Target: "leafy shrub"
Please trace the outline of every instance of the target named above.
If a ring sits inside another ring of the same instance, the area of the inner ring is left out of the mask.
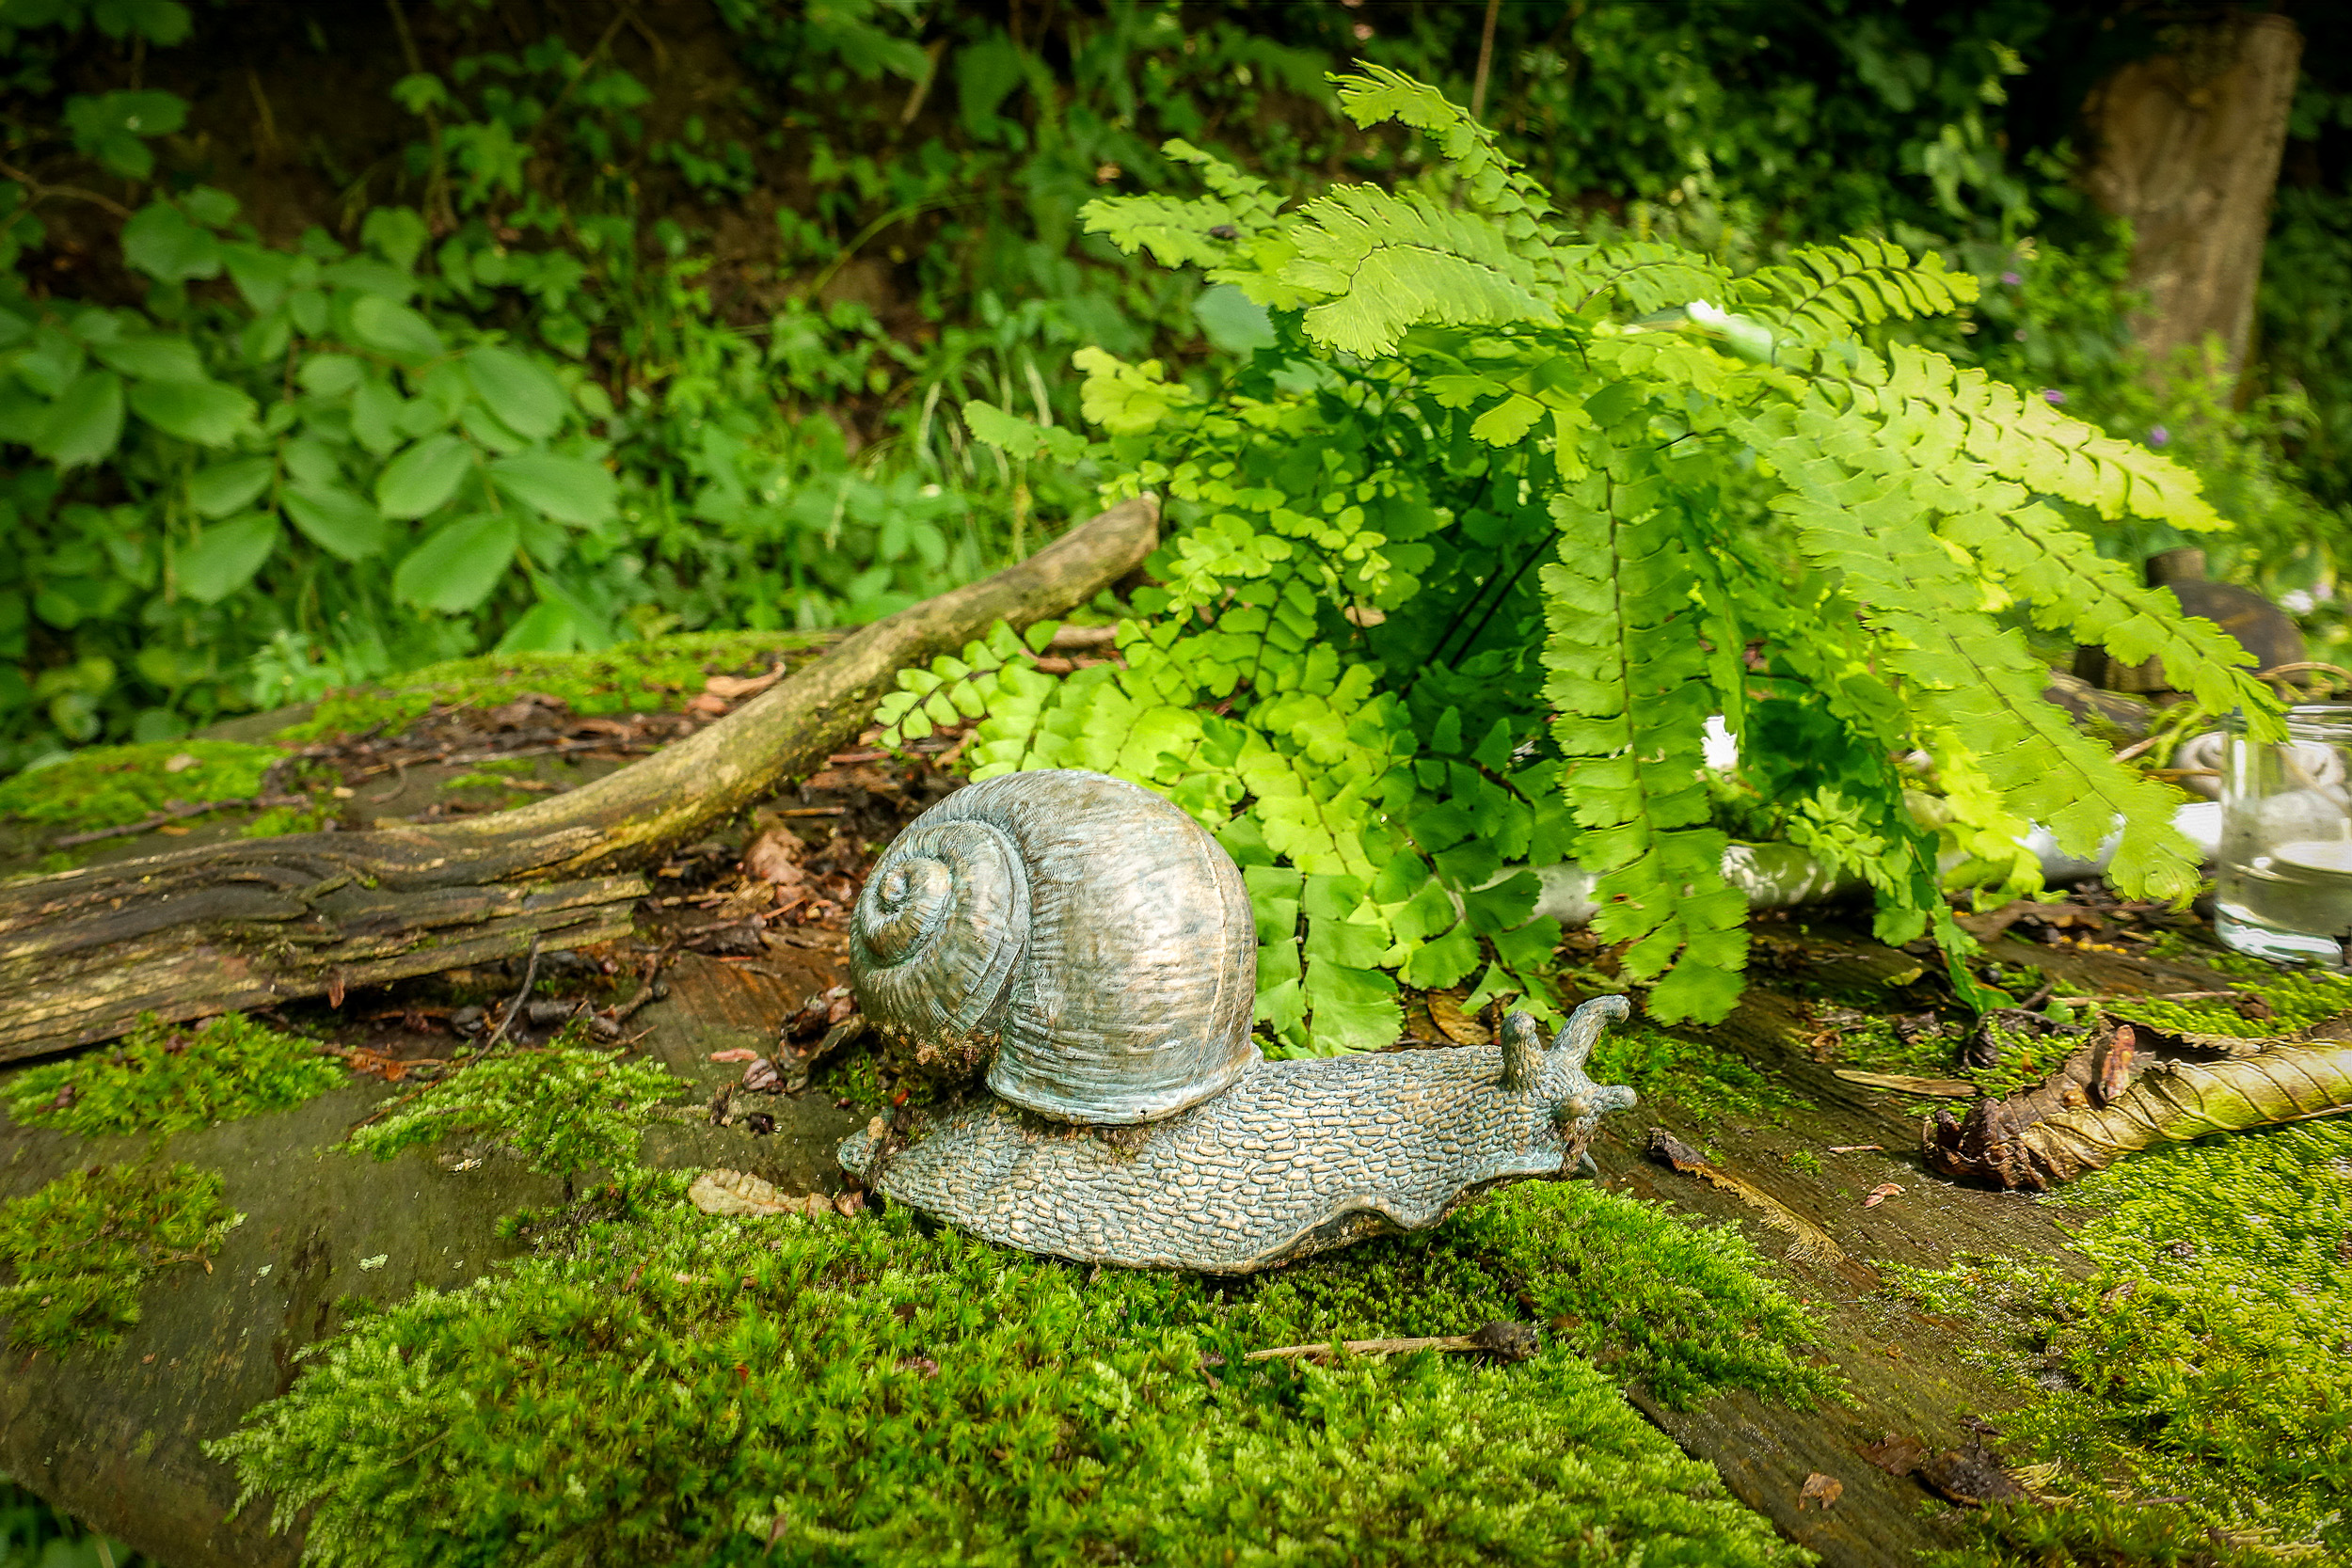
[[[1585,245],[1549,221],[1549,201],[1478,127],[1424,87],[1383,71],[1343,82],[1342,105],[1361,123],[1401,118],[1443,146],[1450,200],[1347,184],[1286,215],[1264,185],[1204,156],[1208,197],[1106,198],[1088,217],[1116,242],[1232,285],[1266,312],[1263,347],[1212,398],[1094,351],[1084,396],[1123,473],[1109,493],[1164,486],[1184,521],[1119,641],[1126,659],[1055,679],[1000,649],[910,677],[881,715],[905,731],[939,719],[948,679],[989,710],[970,752],[977,776],[1056,765],[1103,768],[1161,789],[1217,831],[1243,865],[1261,924],[1259,1019],[1289,1049],[1326,1052],[1394,1039],[1397,981],[1549,1000],[1539,974],[1561,933],[1508,863],[1577,860],[1598,874],[1597,925],[1661,1019],[1721,1018],[1738,996],[1746,940],[1701,772],[1707,719],[1721,712],[1762,796],[1793,805],[1788,836],[1872,886],[1882,939],[1966,948],[1939,895],[1933,840],[1905,808],[1898,754],[1923,746],[1983,827],[2004,835],[2041,820],[2079,854],[2122,825],[2111,876],[2139,893],[2185,899],[2197,884],[2195,854],[2169,826],[2174,792],[2120,767],[2041,696],[2047,672],[1997,610],[2026,600],[2034,625],[2164,665],[2211,712],[2241,706],[2266,727],[2277,702],[2239,671],[2236,645],[2106,558],[2036,495],[2200,531],[2220,524],[2188,473],[1934,353],[1883,341],[1883,324],[1952,309],[1975,282],[1879,240],[1812,248],[1744,277],[1665,243]]]

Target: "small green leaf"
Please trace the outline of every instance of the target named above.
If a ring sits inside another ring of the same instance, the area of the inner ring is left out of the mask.
[[[153,169],[153,155],[145,139],[170,134],[184,126],[188,103],[175,94],[153,91],[112,91],[101,95],[70,97],[64,107],[64,120],[77,149],[103,165],[109,171],[133,179],[145,179]]]
[[[177,591],[200,603],[215,604],[246,586],[277,547],[282,531],[274,516],[255,514],[204,529],[196,544],[180,551],[173,562]]]
[[[249,505],[268,487],[274,473],[274,462],[268,457],[249,457],[215,464],[198,471],[189,478],[187,494],[190,505],[199,515],[211,518],[225,517]]]
[[[320,353],[308,356],[296,371],[296,379],[306,391],[322,398],[331,398],[347,394],[359,384],[366,371],[363,362],[348,355],[330,353]]]
[[[1034,460],[1042,457],[1064,464],[1074,462],[1084,454],[1088,443],[1079,433],[1057,427],[1043,427],[1025,419],[1006,412],[986,400],[969,400],[962,407],[963,420],[977,438],[1016,459]]]
[[[87,370],[67,386],[52,406],[31,443],[37,452],[64,468],[95,462],[113,451],[119,438],[124,421],[124,395],[120,377],[112,371]]]
[[[501,491],[561,522],[586,527],[604,523],[615,515],[617,491],[612,475],[593,460],[544,452],[528,452],[498,460],[491,465],[491,474]]]
[[[580,643],[579,620],[567,605],[556,600],[542,600],[517,621],[499,641],[496,651],[501,653],[534,652],[570,652]]]
[[[90,345],[93,356],[108,366],[135,378],[190,381],[205,379],[206,372],[192,343],[184,338],[155,334],[141,334],[107,341],[95,341]]]
[[[217,277],[223,268],[223,245],[215,235],[191,222],[178,207],[160,199],[141,209],[124,223],[120,237],[125,262],[132,267],[166,283]]]
[[[442,341],[428,320],[415,309],[378,294],[364,294],[351,304],[352,335],[363,345],[405,362],[414,363],[437,357],[444,352]]]
[[[570,404],[561,384],[544,366],[511,349],[484,345],[467,355],[467,367],[479,395],[507,426],[531,440],[543,440],[554,435],[562,426]]]
[[[299,488],[287,494],[284,504],[287,515],[296,527],[317,545],[346,562],[358,562],[382,553],[389,536],[383,517],[364,499],[341,485]]]
[[[510,516],[485,515],[459,519],[438,528],[402,562],[393,578],[394,594],[405,602],[451,614],[473,610],[494,591],[515,558],[518,531]]]
[[[207,379],[199,381],[145,381],[133,388],[129,404],[143,420],[166,433],[204,446],[224,446],[255,426],[257,409],[246,393],[222,383]]]
[[[443,433],[416,443],[389,463],[376,482],[375,496],[379,509],[389,518],[415,518],[424,516],[448,501],[473,466],[473,450],[459,437]]]
[[[1193,311],[1212,347],[1226,353],[1246,356],[1277,341],[1267,308],[1250,299],[1235,285],[1224,282],[1206,289],[1194,302]]]

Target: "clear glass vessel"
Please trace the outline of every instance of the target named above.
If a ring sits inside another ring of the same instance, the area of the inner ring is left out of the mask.
[[[2217,930],[2223,942],[2237,951],[2275,960],[2317,960],[2342,969],[2352,961],[2352,705],[2306,705],[2287,711],[2288,740],[2281,744],[2251,742],[2241,731],[2231,734],[2222,768],[2222,832],[2217,857]]]

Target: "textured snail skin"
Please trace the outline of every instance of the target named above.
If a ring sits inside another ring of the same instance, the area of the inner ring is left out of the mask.
[[[1547,1049],[1527,1014],[1508,1017],[1501,1045],[1256,1063],[1221,1094],[1151,1126],[1111,1135],[1050,1123],[992,1100],[946,1115],[915,1144],[876,1163],[874,1137],[862,1132],[841,1145],[840,1161],[888,1196],[1003,1244],[1078,1260],[1238,1275],[1390,1231],[1426,1228],[1473,1193],[1507,1180],[1569,1174],[1581,1161],[1599,1115],[1633,1104],[1631,1089],[1593,1084],[1583,1066],[1607,1022],[1627,1016],[1623,996],[1586,1002]]]
[[[934,805],[896,839],[871,872],[851,916],[851,983],[867,1022],[923,1062],[977,1066],[993,1054],[987,1084],[1000,1098],[1052,1118],[1093,1124],[1136,1124],[1171,1116],[1222,1092],[1262,1057],[1249,1037],[1257,946],[1248,896],[1230,855],[1184,811],[1153,793],[1102,773],[1042,769],[975,783]]]

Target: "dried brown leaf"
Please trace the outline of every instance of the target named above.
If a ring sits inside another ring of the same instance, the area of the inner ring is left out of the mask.
[[[1926,1446],[1915,1438],[1890,1433],[1876,1442],[1862,1446],[1856,1451],[1867,1461],[1895,1477],[1912,1475],[1927,1453]]]
[[[1464,1013],[1458,998],[1445,992],[1430,992],[1427,1001],[1432,1022],[1448,1039],[1462,1045],[1485,1045],[1492,1042],[1492,1035],[1489,1029],[1473,1016]]]

